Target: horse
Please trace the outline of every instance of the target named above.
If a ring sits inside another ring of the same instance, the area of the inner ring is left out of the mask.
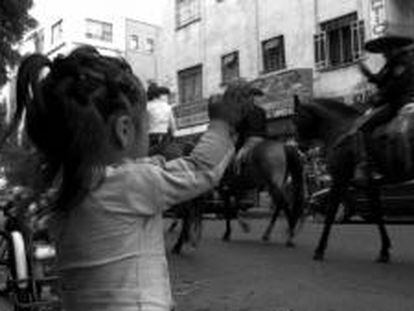
[[[234,169],[234,165],[229,165],[220,184],[219,190],[224,202],[224,207],[223,211],[226,224],[226,229],[222,238],[225,241],[229,241],[231,236],[231,219],[238,217],[238,212],[242,209],[241,202],[246,191],[253,189],[260,190],[265,189],[268,193],[271,199],[273,210],[270,221],[262,236],[262,241],[268,241],[279,214],[282,210],[286,217],[288,224],[288,237],[285,245],[289,247],[294,246],[293,240],[295,233],[295,228],[303,212],[304,196],[304,183],[303,164],[299,150],[293,145],[270,139],[264,139],[251,150],[251,156],[249,161],[242,168],[241,173],[237,173]],[[247,231],[246,225],[242,224],[242,228]]]
[[[411,110],[401,110],[398,116],[388,123],[381,126],[374,130],[370,138],[370,146],[372,145],[372,156],[376,169],[384,176],[380,181],[369,175],[367,185],[356,184],[353,179],[355,167],[358,162],[358,147],[355,136],[357,125],[364,121],[367,115],[353,107],[331,98],[315,98],[309,103],[301,103],[299,97],[295,95],[294,120],[300,144],[306,144],[315,140],[321,141],[325,146],[327,151],[326,158],[328,169],[332,179],[329,193],[328,206],[323,231],[313,257],[316,260],[323,260],[331,228],[339,205],[344,198],[350,185],[361,188],[366,194],[369,201],[369,206],[374,220],[378,227],[381,239],[381,247],[377,261],[385,263],[389,262],[391,242],[384,223],[380,195],[380,188],[381,184],[402,182],[414,178],[414,155],[411,151],[413,147],[414,132],[412,129],[414,125]]]
[[[194,248],[196,248],[201,240],[202,226],[202,207],[203,195],[192,200],[181,203],[172,207],[166,211],[165,216],[169,215],[176,219],[174,220],[167,230],[168,233],[172,233],[181,221],[180,231],[177,239],[172,248],[172,254],[180,254],[184,245],[189,244]],[[150,156],[162,155],[167,161],[190,154],[195,145],[191,142],[178,142],[172,135],[168,135],[162,143],[158,145],[152,145],[149,152]]]

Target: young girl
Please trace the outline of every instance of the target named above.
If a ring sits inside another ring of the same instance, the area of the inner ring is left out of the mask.
[[[228,88],[220,105],[212,105],[209,110],[211,121],[208,131],[204,134],[190,156],[169,161],[147,157],[148,139],[146,117],[146,95],[141,83],[132,73],[131,68],[123,60],[102,56],[92,47],[80,47],[66,57],[61,57],[51,62],[44,56],[37,54],[30,56],[23,61],[18,71],[16,123],[26,108],[26,131],[33,143],[46,158],[48,177],[59,181],[59,194],[53,213],[51,228],[56,239],[59,271],[62,279],[64,311],[133,311],[171,311],[172,303],[168,269],[165,254],[163,236],[162,213],[168,207],[195,197],[213,187],[219,180],[234,151],[235,129],[243,117],[247,115],[252,103],[251,91],[247,84],[239,84]]]

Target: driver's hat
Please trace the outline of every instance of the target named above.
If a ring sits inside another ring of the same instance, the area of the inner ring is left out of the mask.
[[[364,46],[367,51],[371,53],[382,53],[380,54],[388,53],[392,51],[396,51],[414,44],[414,40],[412,37],[399,35],[386,35],[367,41]]]

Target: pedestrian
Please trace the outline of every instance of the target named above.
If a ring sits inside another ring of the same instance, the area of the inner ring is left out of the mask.
[[[358,149],[356,170],[355,171],[355,180],[361,183],[366,183],[368,175],[375,173],[371,165],[371,154],[369,140],[369,136],[376,127],[391,120],[405,104],[414,102],[414,39],[409,37],[405,37],[393,35],[389,35],[369,41],[365,45],[366,50],[373,53],[378,53],[383,55],[385,60],[385,64],[378,73],[374,74],[367,68],[365,64],[360,63],[360,70],[367,80],[377,86],[379,92],[370,100],[370,105],[377,108],[374,113],[368,114],[365,120],[356,130],[356,138]]]
[[[148,130],[150,143],[150,154],[154,154],[158,151],[162,150],[163,146],[167,144],[169,140],[173,135],[175,127],[175,123],[172,108],[169,102],[170,89],[158,85],[154,82],[151,82],[148,87],[147,94],[148,103],[147,104],[149,128]]]
[[[17,89],[17,111],[26,108],[26,130],[29,137],[40,152],[46,157],[48,165],[55,168],[55,182],[58,188],[58,198],[51,212],[50,228],[56,243],[57,251],[57,269],[61,278],[63,309],[67,311],[100,311],[105,310],[128,311],[167,311],[173,308],[168,270],[164,246],[162,212],[171,206],[193,198],[210,189],[217,184],[234,151],[234,142],[240,120],[247,114],[251,99],[249,87],[240,83],[229,87],[225,93],[222,103],[210,106],[209,112],[211,121],[208,129],[189,156],[167,161],[158,156],[153,158],[147,157],[148,146],[146,93],[139,79],[133,75],[131,68],[124,60],[103,56],[91,47],[82,47],[51,62],[43,55],[35,54],[25,59],[19,67]],[[45,67],[50,68],[47,76],[38,76]]]

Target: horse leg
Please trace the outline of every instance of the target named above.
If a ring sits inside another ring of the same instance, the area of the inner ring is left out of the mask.
[[[173,254],[180,254],[184,243],[186,239],[186,235],[185,222],[183,218],[182,222],[183,221],[182,227],[178,238],[176,243],[174,245],[172,251]]]
[[[194,248],[198,247],[199,244],[202,236],[202,212],[199,208],[198,205],[197,207],[191,210],[191,223],[190,228],[189,241],[192,247]]]
[[[177,227],[179,222],[178,219],[174,219],[173,221],[167,230],[168,233],[172,233],[176,228]]]
[[[383,213],[382,206],[380,198],[380,191],[378,187],[371,185],[368,190],[368,194],[370,201],[370,207],[374,214],[374,217],[378,227],[381,239],[381,249],[379,255],[376,260],[377,262],[384,263],[388,263],[390,260],[390,255],[389,250],[391,247],[391,242],[386,229],[383,218]]]
[[[226,194],[224,201],[224,216],[226,225],[226,229],[224,234],[222,238],[223,241],[230,241],[231,233],[231,227],[232,207],[231,200],[230,196]]]
[[[250,231],[250,226],[248,222],[241,217],[240,213],[238,213],[239,209],[240,210],[238,206],[239,206],[240,198],[237,196],[235,196],[235,202],[234,202],[237,209],[236,214],[237,212],[236,218],[237,221],[239,225],[244,233],[249,233]]]
[[[277,187],[273,187],[269,192],[272,198],[273,205],[275,206],[274,212],[272,216],[271,220],[266,230],[263,235],[262,240],[264,241],[268,241],[272,230],[281,211],[283,210],[285,214],[286,220],[287,218],[289,228],[288,229],[288,238],[286,242],[286,247],[293,247],[294,245],[293,241],[294,233],[294,221],[292,217],[291,213],[289,209],[289,205],[283,192]]]
[[[192,207],[186,204],[181,207],[181,220],[182,224],[180,232],[177,241],[174,245],[172,251],[173,254],[180,254],[183,246],[186,241],[188,241],[189,237],[189,229],[190,223],[189,216],[189,212],[188,208]],[[178,225],[178,221],[177,219],[177,223]]]
[[[341,198],[343,191],[343,186],[338,186],[334,184],[331,188],[330,191],[328,203],[328,209],[324,224],[323,232],[319,241],[318,247],[316,249],[313,258],[315,260],[322,261],[324,258],[324,254],[327,246],[328,240],[332,225],[335,219],[335,217]]]
[[[270,236],[281,210],[279,205],[276,205],[276,207],[273,203],[273,213],[271,217],[271,219],[267,227],[262,236],[262,241],[267,242],[270,240]]]

